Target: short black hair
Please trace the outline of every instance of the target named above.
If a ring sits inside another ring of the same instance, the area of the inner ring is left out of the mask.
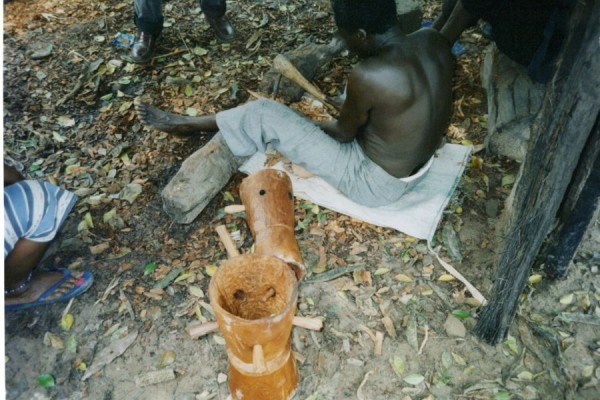
[[[334,18],[338,29],[349,32],[353,32],[362,29],[371,34],[380,34],[385,32],[397,23],[397,16],[395,0],[331,0],[332,7],[334,12]]]

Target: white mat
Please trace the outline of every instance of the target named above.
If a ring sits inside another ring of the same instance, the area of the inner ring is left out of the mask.
[[[353,202],[319,177],[301,178],[292,173],[284,167],[284,163],[280,161],[270,168],[278,169],[287,172],[291,179],[295,196],[321,206],[366,222],[379,226],[392,228],[411,236],[430,241],[434,235],[443,213],[461,177],[471,152],[471,146],[466,146],[451,144],[447,144],[438,151],[430,170],[424,179],[397,202],[387,206],[374,208],[363,206]],[[266,155],[262,153],[256,153],[240,167],[239,171],[249,174],[265,168]]]

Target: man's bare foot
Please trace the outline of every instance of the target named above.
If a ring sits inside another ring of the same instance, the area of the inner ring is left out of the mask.
[[[199,134],[204,131],[213,131],[210,125],[207,125],[207,119],[210,117],[194,117],[182,116],[175,114],[166,112],[145,103],[137,96],[134,100],[134,106],[139,119],[144,125],[148,126],[161,131],[180,136],[188,136],[194,134]]]
[[[93,279],[91,274],[72,274],[65,269],[60,271],[53,271],[34,273],[29,283],[23,290],[9,294],[5,294],[4,300],[6,307],[37,303],[42,304],[51,304],[62,299],[67,300],[71,297],[84,291],[88,288]],[[52,289],[54,285],[59,285],[53,289]]]

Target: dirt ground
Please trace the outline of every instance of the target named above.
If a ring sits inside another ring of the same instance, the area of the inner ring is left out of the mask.
[[[308,40],[326,44],[335,30],[328,0],[228,1],[230,14],[239,34],[233,45],[217,44],[196,3],[165,1],[165,28],[152,65],[140,66],[127,62],[128,50],[112,43],[117,32],[134,33],[132,4],[113,0],[103,2],[12,0],[4,5],[4,157],[22,165],[28,177],[50,180],[77,192],[79,200],[43,267],[62,266],[93,271],[96,281],[90,290],[72,302],[5,315],[5,387],[7,399],[174,399],[181,400],[226,399],[228,366],[223,337],[217,333],[191,340],[186,327],[213,319],[206,294],[210,277],[226,253],[213,228],[222,223],[235,233],[240,251],[249,252],[253,241],[242,215],[223,215],[223,206],[240,203],[238,188],[243,175],[236,175],[193,223],[184,226],[172,222],[162,208],[160,192],[186,157],[209,138],[175,139],[140,126],[131,103],[140,94],[162,108],[192,115],[228,108],[248,100],[277,53],[297,47]],[[295,399],[600,399],[600,336],[597,332],[600,315],[600,220],[589,229],[566,279],[550,283],[541,271],[534,271],[507,341],[491,347],[470,334],[481,309],[459,281],[450,279],[423,242],[390,229],[379,228],[296,199],[297,239],[310,273],[300,287],[298,314],[325,318],[321,333],[294,327],[292,341],[301,377]],[[433,247],[485,295],[493,284],[497,224],[519,165],[480,150],[473,157],[439,227]],[[480,149],[486,135],[486,96],[479,83],[479,69],[487,42],[475,28],[460,38],[466,52],[458,58],[454,90],[455,110],[447,136],[449,142],[471,144]],[[337,95],[354,60],[341,54],[315,80],[328,94]],[[364,263],[364,269],[334,277],[327,275],[331,270]],[[424,3],[425,19],[438,14],[438,2]],[[383,334],[381,354],[376,354],[376,333]],[[163,376],[160,383],[148,383],[151,376]]]

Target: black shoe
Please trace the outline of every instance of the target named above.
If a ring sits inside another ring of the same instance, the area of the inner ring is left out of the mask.
[[[149,62],[153,55],[154,50],[156,42],[156,36],[146,32],[138,31],[136,34],[133,46],[131,50],[131,56],[132,60],[136,63],[145,64]]]
[[[235,37],[235,32],[234,28],[231,23],[226,16],[215,18],[211,18],[206,15],[206,18],[213,30],[216,36],[220,41],[225,42],[231,42]]]

